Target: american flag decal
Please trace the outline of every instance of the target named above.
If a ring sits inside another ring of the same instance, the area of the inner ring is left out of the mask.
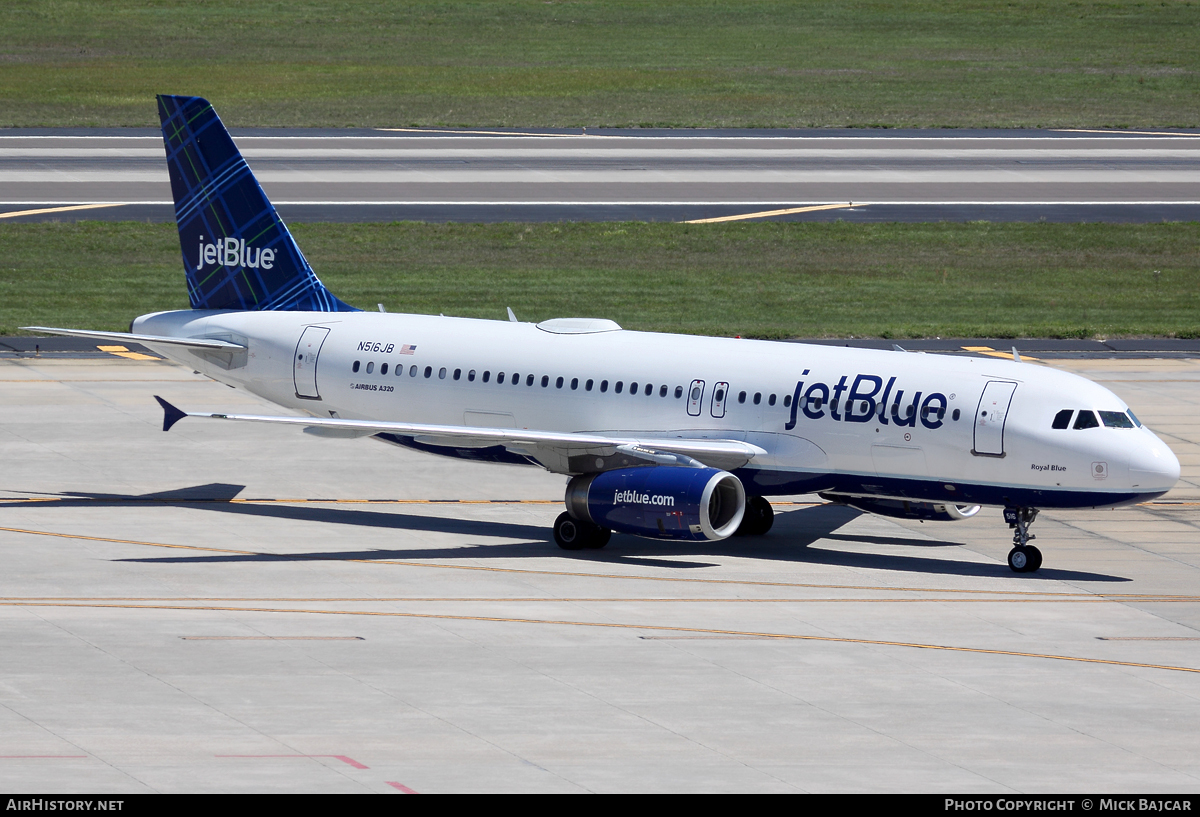
[[[416,345],[405,344],[399,349],[399,354],[406,355],[413,355],[416,349]]]

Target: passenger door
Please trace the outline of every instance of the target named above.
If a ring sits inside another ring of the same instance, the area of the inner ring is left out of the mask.
[[[1018,383],[1007,381],[989,381],[986,385],[975,415],[973,455],[1004,457],[1004,428],[1011,401]]]
[[[320,351],[330,331],[328,327],[310,326],[305,328],[297,345],[294,360],[294,380],[296,397],[320,400],[317,384],[317,362]]]

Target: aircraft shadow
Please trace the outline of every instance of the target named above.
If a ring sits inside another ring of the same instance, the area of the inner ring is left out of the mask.
[[[715,562],[683,560],[679,557],[738,557],[777,562],[820,564],[918,573],[980,577],[1013,576],[1007,565],[971,562],[897,554],[848,552],[808,546],[823,540],[867,543],[875,545],[926,548],[960,547],[961,543],[943,540],[834,533],[863,513],[845,506],[826,504],[777,513],[772,531],[764,537],[737,537],[715,542],[675,542],[615,534],[604,550],[562,551],[553,544],[548,527],[483,520],[437,517],[396,511],[392,505],[387,511],[286,503],[231,503],[245,487],[222,482],[142,495],[71,493],[39,503],[0,502],[0,507],[20,505],[24,509],[92,506],[109,501],[122,504],[141,502],[213,512],[366,528],[441,533],[483,538],[485,542],[455,546],[390,549],[338,550],[276,554],[222,554],[124,559],[119,561],[147,563],[201,563],[340,560],[403,560],[558,557],[574,561],[648,567],[692,568],[715,567]],[[1020,577],[1030,580],[1125,582],[1127,577],[1044,567],[1036,573]],[[526,540],[512,543],[486,543],[497,538]]]

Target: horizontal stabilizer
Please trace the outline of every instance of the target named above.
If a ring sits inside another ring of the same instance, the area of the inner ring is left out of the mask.
[[[245,350],[245,346],[224,340],[204,338],[187,338],[147,335],[132,333],[112,332],[32,326],[18,327],[27,331],[35,331],[40,333],[89,338],[99,340],[108,340],[122,342],[164,344],[203,349],[232,351]]]
[[[188,416],[186,412],[182,411],[159,396],[155,395],[155,398],[164,410],[163,432],[168,432],[172,426],[180,420]]]

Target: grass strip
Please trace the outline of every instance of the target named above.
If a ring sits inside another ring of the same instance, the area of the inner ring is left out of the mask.
[[[1047,127],[1197,127],[1200,123],[1200,6],[1193,0],[1148,3],[1129,0],[962,0],[953,4],[931,0],[754,0],[297,0],[287,3],[228,0],[4,0],[0,13],[0,126],[158,126],[155,93],[206,95],[232,126],[348,126]]]
[[[566,316],[608,317],[631,329],[747,337],[1087,337],[1200,335],[1200,223],[1120,224],[988,223],[874,224],[794,222],[693,225],[656,223],[440,224],[406,222],[387,224],[297,224],[291,229],[325,285],[346,301],[367,310],[382,302],[389,311],[504,319],[506,306],[527,322]],[[11,334],[30,324],[121,330],[138,314],[187,307],[177,233],[173,224],[79,222],[0,225],[0,333]]]

